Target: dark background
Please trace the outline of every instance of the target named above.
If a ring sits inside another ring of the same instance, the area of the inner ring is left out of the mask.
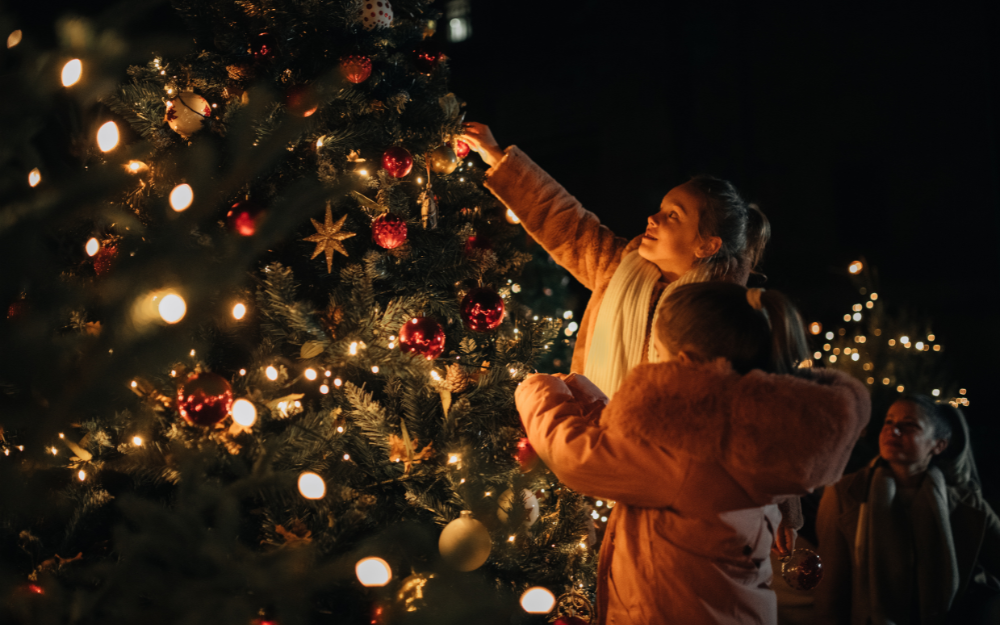
[[[998,501],[1000,482],[992,444],[1000,435],[991,389],[996,389],[994,360],[1000,351],[997,310],[1000,230],[998,20],[986,3],[924,5],[891,2],[850,6],[842,3],[751,3],[471,0],[473,35],[468,41],[448,45],[454,92],[468,102],[468,119],[490,124],[502,145],[518,144],[618,234],[637,235],[666,192],[692,174],[709,173],[731,179],[772,220],[773,236],[763,267],[769,287],[781,289],[797,300],[806,318],[832,325],[860,298],[845,269],[859,257],[879,272],[879,298],[891,308],[928,320],[948,356],[955,381],[969,390],[969,414],[990,500]],[[60,0],[21,8],[26,32],[51,37],[53,17],[69,10],[96,16],[114,3],[104,0],[82,3]],[[167,7],[162,6],[137,28],[183,29]]]

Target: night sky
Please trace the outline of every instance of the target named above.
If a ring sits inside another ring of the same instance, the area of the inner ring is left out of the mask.
[[[833,323],[861,298],[846,275],[849,262],[862,258],[879,272],[879,296],[891,309],[927,319],[948,354],[955,379],[970,392],[969,418],[976,435],[978,460],[990,476],[986,494],[996,503],[999,464],[987,457],[987,443],[1000,437],[1000,425],[989,389],[997,388],[995,360],[999,351],[1000,199],[998,21],[984,2],[915,8],[911,3],[823,3],[705,3],[471,0],[473,37],[448,47],[454,92],[468,102],[468,119],[490,124],[502,145],[517,144],[620,235],[637,235],[667,190],[694,174],[709,173],[730,179],[770,218],[774,234],[765,258],[766,285],[791,295],[807,318]],[[44,14],[23,16],[33,28],[51,28],[51,16],[80,2],[46,2]],[[147,23],[181,29],[163,8]],[[89,2],[83,10],[94,15],[112,2]]]

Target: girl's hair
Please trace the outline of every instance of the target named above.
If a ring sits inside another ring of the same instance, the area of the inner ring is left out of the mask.
[[[714,281],[680,285],[666,298],[654,323],[654,330],[673,355],[685,350],[702,359],[709,360],[721,357],[728,359],[737,372],[744,373],[756,369],[777,373],[794,373],[809,356],[804,327],[798,311],[781,293],[771,290],[752,289],[760,296],[760,309],[754,307],[748,298],[748,288],[731,283]]]
[[[699,232],[702,237],[717,236],[721,239],[722,245],[717,253],[704,261],[711,266],[713,277],[730,274],[743,267],[753,270],[761,259],[766,244],[770,236],[770,224],[758,207],[745,201],[734,186],[729,181],[706,175],[698,175],[689,181],[704,197],[706,201],[700,212],[699,221]]]

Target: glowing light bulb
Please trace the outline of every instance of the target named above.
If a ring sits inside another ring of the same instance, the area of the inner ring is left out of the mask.
[[[809,325],[809,330],[812,335],[819,335],[822,330],[822,324],[818,322],[814,322]]]
[[[825,336],[825,337],[827,340],[831,340],[834,338],[834,334],[832,331],[828,331]]]
[[[233,420],[238,424],[245,427],[250,427],[255,423],[257,416],[257,412],[253,403],[245,399],[238,399],[233,403],[232,410]]]
[[[859,354],[856,352],[855,352],[851,354],[851,359],[854,361],[858,361],[859,359]]]
[[[139,173],[149,168],[145,163],[137,160],[132,160],[127,163],[125,167],[127,172],[134,173]]]
[[[72,59],[65,64],[62,69],[61,76],[62,83],[64,87],[69,87],[75,84],[80,80],[82,73],[82,61],[79,59]]]
[[[905,387],[902,385],[898,385],[900,386],[897,386],[896,390],[901,393],[905,390]]]
[[[458,463],[460,458],[458,454],[449,454],[448,464],[453,464]]]
[[[873,292],[870,297],[873,301],[878,299],[878,294]]]
[[[304,498],[315,500],[321,499],[325,496],[326,488],[324,480],[318,474],[311,472],[304,472],[299,476],[298,483],[298,487],[301,494]]]
[[[160,316],[166,323],[173,324],[182,320],[186,313],[186,304],[183,298],[179,295],[175,293],[171,293],[164,296],[161,300],[158,306],[158,311]]]
[[[376,365],[371,367],[371,369],[373,373],[377,374],[379,371],[380,370],[378,366]]]
[[[381,587],[387,585],[392,578],[392,572],[388,563],[383,559],[376,557],[368,557],[357,562],[356,567],[356,575],[361,584],[367,587]]]
[[[514,212],[509,208],[506,213],[506,218],[508,222],[512,224],[516,224],[520,223],[520,220]]]
[[[960,388],[959,390],[959,394],[964,396],[967,392],[967,389],[963,388]]]
[[[278,370],[273,366],[269,365],[265,370],[265,374],[268,379],[272,381],[276,381],[278,377]]]
[[[848,266],[848,271],[852,274],[857,274],[861,272],[863,268],[863,265],[861,261],[854,261]]]
[[[242,303],[238,303],[232,308],[232,313],[233,317],[237,320],[241,320],[245,316],[246,312],[246,306]]]
[[[239,371],[239,373],[241,376],[245,376],[246,374],[246,370],[245,368],[241,368]]]
[[[100,243],[97,239],[92,237],[87,242],[85,246],[85,250],[88,256],[92,256],[96,255],[100,248]]]
[[[98,148],[103,152],[109,152],[117,147],[120,137],[118,128],[114,121],[108,121],[99,128],[97,135]]]
[[[33,168],[29,173],[28,178],[29,186],[33,188],[39,184],[41,180],[41,174],[39,168]]]
[[[934,389],[932,390],[932,394],[934,397],[938,397],[940,394],[940,390],[938,389]]]
[[[555,607],[556,599],[553,593],[549,590],[543,587],[536,587],[528,588],[522,595],[520,601],[521,606],[528,614],[547,614]]]
[[[900,338],[900,342],[904,344],[905,344],[910,342],[908,336],[903,336]]]
[[[19,29],[11,32],[7,39],[7,47],[8,49],[12,48],[16,46],[21,42],[23,34],[21,30]]]
[[[352,355],[356,355],[358,350],[358,343],[356,342],[352,342],[349,347],[349,354]]]
[[[322,395],[323,394],[328,394],[330,389],[328,385],[324,384],[322,384],[319,389]]]
[[[133,445],[137,446],[142,446],[143,444],[143,440],[142,438],[138,436],[134,436],[132,440]]]
[[[367,170],[362,169],[359,173],[363,176],[367,176],[368,174]]]
[[[924,344],[923,343],[918,341],[915,345],[915,348],[918,350],[923,350],[924,346]]]
[[[84,470],[80,470],[77,475],[78,478],[81,482],[86,480],[87,475],[86,474]]]
[[[189,184],[179,184],[171,192],[169,198],[171,207],[177,212],[181,212],[190,207],[193,202],[193,190]]]
[[[309,368],[304,371],[304,375],[307,379],[311,381],[317,379],[317,373],[313,368]]]
[[[342,380],[338,378],[335,378],[333,382],[335,387],[339,387],[338,388],[342,385]]]

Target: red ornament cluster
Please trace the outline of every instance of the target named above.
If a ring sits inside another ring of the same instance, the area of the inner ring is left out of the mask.
[[[372,74],[372,63],[369,57],[362,55],[351,55],[341,59],[340,64],[340,69],[345,78],[351,83],[358,84],[365,81]]]
[[[410,153],[404,148],[398,146],[394,146],[385,150],[382,157],[382,166],[386,171],[390,175],[396,178],[402,178],[409,174],[413,166],[413,159]]]
[[[220,422],[228,416],[231,410],[233,402],[233,393],[230,383],[220,375],[204,372],[192,376],[178,389],[177,400],[177,407],[181,417],[191,425],[210,426]]]
[[[405,243],[407,236],[407,226],[405,220],[398,216],[388,212],[386,212],[375,219],[372,224],[372,240],[378,245],[386,249],[394,249]]]
[[[273,59],[277,54],[277,39],[272,35],[266,32],[261,32],[250,42],[249,51],[257,61],[264,61]]]
[[[463,159],[469,154],[471,149],[469,145],[465,142],[461,140],[455,140],[454,145],[454,150],[459,159]]]
[[[531,471],[537,466],[538,460],[538,454],[533,448],[527,437],[520,439],[517,445],[517,450],[516,458],[521,468],[521,471],[526,473]]]
[[[440,324],[432,318],[424,317],[415,317],[401,327],[399,333],[399,340],[402,351],[422,356],[429,360],[435,359],[443,352],[445,344],[445,333]]]
[[[106,274],[111,270],[117,260],[118,252],[117,246],[113,245],[102,245],[94,257],[92,262],[96,274],[99,276]]]
[[[258,204],[249,200],[245,200],[234,204],[227,214],[227,225],[230,230],[240,235],[249,237],[254,235],[266,215],[264,208]]]
[[[460,312],[464,325],[469,329],[476,332],[486,332],[497,328],[502,322],[504,315],[505,307],[502,297],[495,291],[486,287],[479,287],[469,292],[463,299],[460,306]]]

